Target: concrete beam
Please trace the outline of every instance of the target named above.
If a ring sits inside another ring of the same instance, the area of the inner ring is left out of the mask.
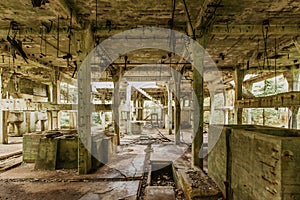
[[[40,110],[49,111],[72,110],[77,110],[79,105],[75,104],[57,104],[46,102],[30,102],[29,100],[21,99],[4,99],[0,102],[1,108],[4,111],[42,111]],[[92,107],[94,106],[94,110],[97,111],[109,111],[113,110],[111,104],[91,104],[91,108]]]
[[[236,102],[236,106],[239,108],[274,108],[283,107],[300,106],[300,92],[286,92],[288,93],[283,93],[275,95],[263,97],[259,97],[251,99],[237,100]]]
[[[243,93],[242,89],[243,83],[244,75],[241,70],[237,68],[235,71],[234,75],[235,89],[235,101],[241,100],[243,97]],[[242,124],[242,108],[235,106],[234,111],[234,120],[236,124]]]
[[[213,25],[211,34],[216,35],[228,35],[226,34],[235,35],[262,35],[262,24],[258,25]],[[272,25],[266,26],[263,27],[265,30],[268,26],[268,34],[277,35],[298,35],[300,31],[300,27],[298,24],[280,25],[274,25],[270,24]]]

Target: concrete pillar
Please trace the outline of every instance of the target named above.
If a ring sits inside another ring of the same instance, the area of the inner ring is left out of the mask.
[[[46,130],[45,127],[46,120],[40,120],[41,126],[41,131],[45,131]]]
[[[175,140],[175,144],[180,144],[180,131],[181,113],[180,95],[180,90],[181,80],[182,76],[181,73],[174,70],[172,70],[173,77],[175,82],[175,93],[174,97],[175,105],[175,115],[174,122]]]
[[[61,127],[60,126],[59,111],[49,111],[48,113],[47,111],[48,121],[48,128],[50,128],[50,130],[57,130]]]
[[[203,71],[204,62],[205,54],[205,50],[207,39],[207,33],[204,33],[204,36],[199,41],[203,48],[199,52],[195,52],[195,50],[191,52],[191,57],[193,61],[193,78],[192,87],[195,94],[193,97],[193,131],[192,154],[192,167],[199,167],[203,169],[203,152],[201,152],[202,147],[203,143],[203,115],[204,109],[203,111],[204,98],[203,75],[202,77]]]
[[[0,111],[0,121],[1,125],[0,130],[0,144],[8,144],[8,119],[9,111]]]
[[[116,78],[113,83],[114,83],[114,87],[113,104],[113,112],[114,128],[115,133],[117,136],[117,144],[120,145],[120,129],[119,110],[120,103],[119,90],[119,86],[118,81]]]
[[[92,59],[87,59],[86,65],[81,66],[80,71],[78,74],[78,137],[79,135],[78,142],[78,170],[79,174],[86,174],[91,171],[92,167],[92,158],[91,154],[92,150],[91,145],[92,147],[91,128],[91,113],[92,115],[91,108],[91,70],[89,61]]]
[[[8,144],[8,122],[7,124],[8,116],[8,111],[3,111],[0,106],[0,137],[0,144]],[[2,100],[2,67],[0,70],[0,103]]]
[[[237,107],[237,100],[242,100],[242,87],[244,76],[244,75],[241,70],[237,67],[235,70],[234,74],[235,90],[235,98],[234,115],[234,120],[235,124],[242,124],[242,115],[243,109]]]
[[[35,132],[36,130],[36,123],[35,125],[36,120],[36,116],[34,112],[29,112],[27,113],[26,114],[26,132],[28,133]],[[49,128],[49,123],[48,122],[48,126]],[[49,119],[48,117],[47,119]],[[47,129],[49,130],[51,129]]]
[[[168,97],[168,109],[167,120],[168,124],[167,122],[168,133],[171,134],[172,134],[172,97],[173,99],[172,94],[172,92],[169,84],[167,85]]]
[[[105,119],[105,112],[101,112],[100,116],[101,118],[101,126],[103,131],[105,131],[106,120]]]
[[[209,124],[215,124],[215,121],[214,116],[212,116],[214,112],[215,108],[215,93],[211,93],[210,100],[210,113],[211,117],[210,118]]]
[[[52,124],[52,120],[53,122],[52,117],[52,112],[51,111],[47,111],[47,115],[48,125],[48,130],[52,130],[53,125]]]
[[[299,107],[290,107],[289,110],[289,122],[288,127],[292,129],[297,129],[298,127],[298,120],[297,118],[299,110]]]
[[[247,111],[247,124],[252,124],[252,108],[248,108]],[[252,94],[252,89],[253,83],[247,83],[249,84],[245,84],[245,88],[246,90],[251,92]]]
[[[127,117],[126,126],[127,134],[131,134],[131,113],[132,115],[131,106],[131,91],[132,87],[131,84],[128,84],[127,88],[126,89],[126,99],[125,103],[127,110],[126,108],[127,113]]]
[[[69,112],[69,121],[70,129],[76,129],[77,127],[77,116],[76,112]]]
[[[163,113],[164,115],[163,120],[164,124],[164,128],[167,129],[168,129],[169,125],[167,124],[169,124],[168,119],[168,89],[166,85],[166,87],[167,91],[165,92],[164,93],[164,100],[163,105],[164,111],[163,109],[164,113]]]
[[[56,73],[60,73],[58,72],[56,72],[55,77],[56,80],[52,82],[53,83],[49,86],[50,98],[50,102],[55,103],[55,104],[60,103],[60,81],[58,80],[57,79],[59,75]]]
[[[139,96],[138,103],[138,107],[137,116],[137,120],[143,120],[143,111],[144,101],[141,96],[140,98]]]
[[[252,108],[248,108],[247,111],[247,124],[252,124]]]
[[[229,109],[225,108],[224,111],[224,124],[229,124]],[[224,91],[223,94],[224,101],[224,105],[225,107],[229,105],[228,100],[229,96],[228,95],[228,91]]]
[[[299,74],[300,72],[298,68],[297,70],[295,66],[294,65],[291,69],[284,73],[284,75],[288,83],[288,90],[289,92],[294,91],[299,91]]]

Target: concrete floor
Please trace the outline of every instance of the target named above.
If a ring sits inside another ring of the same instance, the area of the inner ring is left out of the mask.
[[[22,137],[9,137],[8,141],[10,142],[7,144],[0,144],[0,161],[3,158],[22,152]]]
[[[186,143],[178,146],[173,145],[174,135],[167,135],[165,130],[161,130],[164,135],[172,141],[167,142],[153,129],[145,129],[141,135],[128,135],[122,138],[117,154],[112,158],[108,164],[100,168],[92,174],[78,176],[76,170],[62,170],[48,171],[34,170],[34,164],[26,164],[24,163],[20,166],[10,170],[0,173],[0,199],[54,199],[58,200],[77,199],[81,200],[116,199],[137,199],[138,193],[145,172],[145,163],[158,161],[167,162],[172,162],[179,158],[185,151],[189,147]],[[19,151],[23,148],[19,140],[7,145],[0,145],[0,149],[1,155],[8,153]],[[153,199],[154,192],[158,189],[148,188],[146,193],[144,199]],[[182,138],[185,143],[191,142],[191,131],[185,131]],[[166,195],[175,195],[170,193],[170,189],[166,189]],[[147,152],[151,161],[145,161]],[[160,190],[157,194],[163,195]]]

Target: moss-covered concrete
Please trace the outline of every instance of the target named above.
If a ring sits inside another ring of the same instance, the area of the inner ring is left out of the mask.
[[[39,144],[40,142],[40,138],[44,137],[43,136],[42,134],[36,133],[32,133],[28,134],[24,134],[23,137],[23,162],[32,163],[30,162],[35,162],[35,161],[37,157]]]
[[[208,170],[209,174],[218,185],[227,199],[286,199],[299,199],[300,195],[300,178],[299,180],[300,168],[298,166],[300,162],[300,150],[299,152],[300,138],[298,132],[280,128],[272,128],[256,126],[227,126],[223,128],[222,126],[211,126],[209,134],[209,144],[212,143],[213,131],[221,131],[220,137],[214,147],[210,146],[210,151],[208,159]]]

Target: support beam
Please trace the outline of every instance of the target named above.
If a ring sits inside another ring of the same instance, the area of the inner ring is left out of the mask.
[[[127,134],[131,134],[131,93],[132,85],[130,84],[129,83],[126,89],[126,99],[125,103],[127,110],[126,108],[127,117],[126,126]]]
[[[173,97],[172,96],[172,92],[169,84],[167,85],[168,97],[168,110],[167,119],[168,123],[166,124],[168,124],[167,129],[168,127],[168,133],[171,134],[172,134],[172,101]]]
[[[77,127],[77,122],[76,124],[77,120],[77,113],[75,112],[69,112],[69,122],[70,120],[69,128],[72,129],[76,129]]]
[[[138,107],[137,116],[137,120],[143,120],[143,111],[144,101],[140,95],[139,94],[138,103]]]
[[[78,170],[79,174],[86,174],[91,171],[92,167],[91,144],[92,146],[91,131],[91,117],[92,111],[90,101],[91,103],[91,74],[89,60],[91,59],[87,59],[87,63],[81,66],[80,71],[78,74],[78,131],[78,136],[79,134],[78,143]]]
[[[176,145],[180,144],[180,131],[181,113],[180,96],[180,91],[181,79],[182,75],[178,72],[174,70],[171,70],[174,72],[173,75],[175,83],[174,99],[175,103],[175,109],[174,125],[175,139],[175,143]]]
[[[289,122],[288,127],[292,129],[297,129],[298,127],[298,120],[297,118],[299,110],[299,107],[293,106],[295,107],[290,107],[289,110]]]
[[[192,166],[197,168],[198,167],[203,169],[203,152],[201,152],[203,143],[203,115],[204,109],[203,111],[204,97],[204,90],[203,73],[205,53],[205,48],[207,44],[208,38],[208,33],[205,33],[199,41],[203,48],[197,52],[191,52],[191,57],[193,61],[193,72],[192,76],[193,78],[192,87],[195,94],[193,97],[193,108],[192,106],[193,114],[193,132],[192,153]]]
[[[20,99],[3,99],[0,103],[1,108],[5,111],[64,111],[62,110],[76,111],[79,105],[75,104],[58,104],[46,102],[31,102],[30,100]],[[112,109],[112,105],[110,104],[90,104],[91,108],[92,106],[96,112],[103,111],[111,111]]]
[[[236,103],[238,100],[242,100],[242,83],[243,85],[244,74],[242,72],[239,68],[236,68],[234,75],[235,87],[235,101]],[[234,120],[235,124],[242,124],[242,108],[239,108],[235,103],[234,114]]]
[[[228,100],[229,98],[228,91],[224,90],[226,91],[223,91],[224,105],[225,107],[229,105],[229,101]],[[229,124],[229,109],[226,109],[222,112],[224,112],[224,124]]]
[[[300,92],[288,92],[286,93],[280,93],[280,94],[263,97],[259,97],[251,99],[238,100],[235,105],[239,108],[276,108],[283,107],[300,106]]]
[[[3,111],[3,107],[1,105],[0,110],[0,126],[1,124],[0,129],[0,144],[8,144],[8,138],[7,127],[8,113],[7,111]],[[2,101],[2,68],[0,68],[0,101]]]
[[[213,25],[211,34],[216,35],[229,35],[227,34],[234,35],[262,35],[262,25]],[[273,24],[275,25],[270,24],[268,27],[268,34],[273,35],[298,35],[300,31],[300,26],[297,24],[293,24],[279,25]]]
[[[117,136],[117,145],[120,145],[120,123],[119,114],[120,116],[119,108],[120,104],[119,87],[118,78],[115,78],[114,83],[113,81],[114,87],[113,104],[113,111],[114,129],[115,133]],[[119,75],[118,76],[119,78]]]
[[[299,80],[300,70],[295,67],[297,66],[293,66],[291,69],[291,70],[286,71],[284,74],[285,77],[288,83],[288,91],[290,92],[295,91],[299,91]]]

